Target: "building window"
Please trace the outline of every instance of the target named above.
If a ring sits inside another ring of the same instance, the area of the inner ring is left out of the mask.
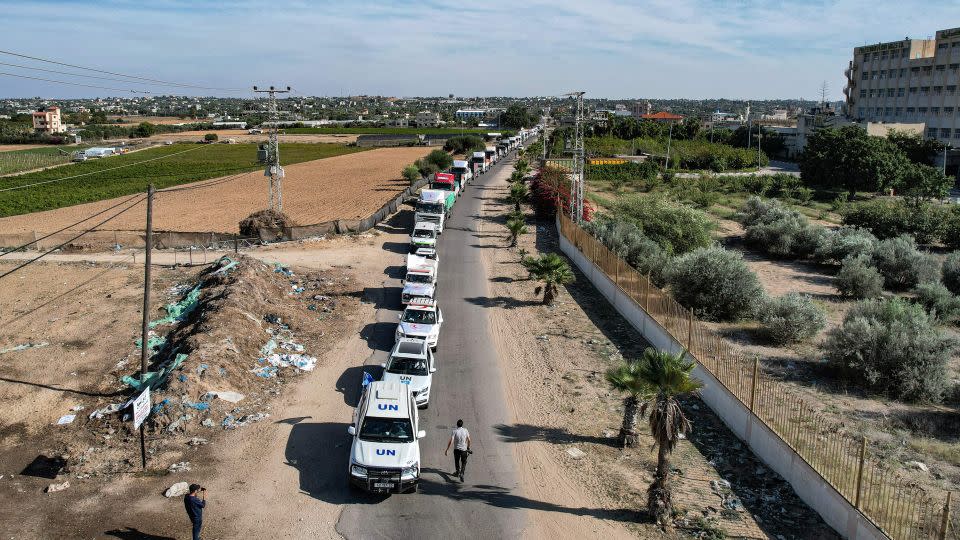
[[[954,107],[944,107],[943,110],[945,116],[952,116],[954,112]]]
[[[945,71],[946,67],[946,64],[936,65],[936,71],[941,72]]]
[[[895,89],[891,88],[888,88],[886,92],[887,97],[894,97],[895,93]]]
[[[865,89],[861,89],[860,92],[860,97],[862,98],[866,98],[867,96],[867,90]]]
[[[858,107],[857,110],[857,116],[861,118],[864,116],[864,108],[862,107]]]
[[[922,66],[923,73],[928,76],[931,72],[932,74],[932,66]]]
[[[950,136],[950,132],[951,132],[950,128],[941,128],[940,132],[940,136],[943,138],[949,138]]]
[[[865,81],[869,79],[869,72],[865,71],[862,73],[861,80]]]
[[[920,72],[920,68],[919,66],[915,66],[911,68],[910,69],[912,74],[919,74]]]
[[[913,107],[907,107],[906,109],[906,113],[909,115],[913,115],[915,112],[915,108]]]
[[[930,110],[931,115],[938,116],[939,116],[940,110],[940,108],[938,107],[931,107]]]
[[[874,89],[870,89],[869,92],[869,97],[871,98],[875,97],[876,90]]]
[[[899,77],[901,77],[901,78],[906,76],[906,68],[901,68],[899,71]]]
[[[955,41],[957,42],[953,42],[951,45],[952,48],[960,48],[960,41]]]
[[[928,110],[928,108],[926,107],[918,107],[918,113],[922,115],[923,115],[927,114]]]
[[[942,94],[943,87],[941,86],[934,86],[933,88],[933,92],[935,95],[939,95]]]
[[[925,96],[929,94],[930,87],[920,87],[920,94],[921,96]]]
[[[946,91],[948,95],[952,95],[954,94],[956,90],[956,86],[954,85],[949,85],[947,86],[946,87]]]
[[[901,57],[904,58],[908,58],[909,56],[909,49],[905,48],[901,50]]]
[[[884,112],[885,116],[891,116],[893,113],[893,108],[891,107],[886,107]]]
[[[870,77],[873,81],[874,80],[877,78],[877,72],[875,71],[871,71],[870,73]]]
[[[960,139],[960,128],[956,128],[955,130],[954,128],[954,138],[956,139]]]
[[[884,79],[885,77],[886,71],[884,70],[880,70],[878,73],[878,79]]]
[[[878,52],[874,52],[872,56],[873,61],[874,60],[877,60],[879,58],[879,54]]]
[[[902,87],[898,88],[897,89],[897,97],[903,97],[905,93],[905,89]]]
[[[881,54],[880,58],[883,60],[887,59],[888,55],[887,51],[883,51]]]
[[[911,94],[915,94],[918,92],[918,88],[916,87],[910,87],[909,89],[909,93]]]
[[[946,43],[941,43],[939,44],[938,45],[938,50],[943,50],[948,48],[950,44]]]
[[[936,138],[937,134],[937,128],[928,128],[927,131],[927,137],[932,138]]]
[[[960,63],[953,63],[949,65],[949,67],[950,69],[956,71],[956,70],[960,70]]]
[[[900,107],[896,107],[895,110],[894,115],[896,116],[900,116],[902,113],[902,108]]]

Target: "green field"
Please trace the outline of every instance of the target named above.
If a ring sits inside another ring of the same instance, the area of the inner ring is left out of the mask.
[[[95,173],[73,179],[53,182],[17,190],[0,191],[0,217],[24,214],[112,198],[145,191],[151,181],[157,189],[259,169],[264,167],[256,161],[257,146],[253,144],[214,144],[208,145],[176,144],[152,148],[124,155],[93,160],[39,172],[0,179],[0,190],[12,187],[88,173]],[[365,150],[361,148],[336,144],[314,144],[293,143],[280,145],[281,163],[289,164],[325,158]],[[149,162],[144,161],[170,155],[170,157]],[[121,166],[125,167],[114,170],[106,170]]]
[[[17,150],[6,152],[0,152],[0,175],[10,174],[22,171],[35,169],[69,162],[71,158],[70,154],[78,149],[88,147],[70,146],[59,147],[52,146],[48,147],[23,150]]]
[[[287,128],[282,131],[286,134],[372,134],[395,135],[414,135],[418,134],[433,135],[481,134],[492,132],[501,133],[512,136],[513,131],[488,128],[483,129],[473,128],[420,128],[376,127],[325,127],[323,128]]]

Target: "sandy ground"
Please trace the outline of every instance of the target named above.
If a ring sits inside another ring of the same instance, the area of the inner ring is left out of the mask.
[[[362,219],[378,209],[409,185],[400,177],[401,169],[427,153],[428,147],[379,149],[285,166],[286,176],[283,181],[284,211],[299,224],[314,224],[336,219]],[[256,171],[235,176],[208,180],[176,187],[198,187],[189,190],[158,194],[154,206],[154,230],[237,233],[239,221],[267,205],[268,183],[262,172]],[[123,197],[47,211],[0,219],[0,231],[12,233],[57,230],[129,198]],[[101,230],[144,230],[146,212],[133,210],[102,226]]]
[[[50,147],[52,145],[30,144],[0,144],[0,152],[5,152],[38,148]]]

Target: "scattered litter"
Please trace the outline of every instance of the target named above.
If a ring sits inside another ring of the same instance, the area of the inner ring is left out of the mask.
[[[317,363],[317,358],[302,354],[272,354],[267,358],[267,362],[276,367],[294,367],[306,371],[312,371]]]
[[[23,344],[10,347],[2,349],[0,349],[0,354],[4,354],[10,352],[17,352],[28,349],[33,348],[47,347],[49,343],[45,341],[44,342],[34,343],[30,342]]]
[[[170,403],[170,402],[169,398],[165,398],[160,402],[156,404],[152,407],[152,414],[156,414],[163,410],[163,409],[166,405]]]
[[[57,422],[57,425],[64,425],[72,423],[75,419],[77,415],[69,414],[60,417]]]
[[[201,376],[208,370],[209,366],[205,363],[200,363],[196,369],[197,374]]]
[[[211,391],[206,394],[206,400],[214,398],[218,398],[231,403],[236,403],[244,399],[245,395],[238,392],[228,391]]]
[[[711,480],[710,485],[711,489],[716,493],[720,494],[723,489],[727,490],[731,489],[731,485],[729,481],[722,479],[718,480]]]
[[[268,356],[273,353],[277,346],[277,342],[273,339],[270,339],[260,350],[260,354],[264,357]]]
[[[280,348],[298,353],[302,353],[305,349],[304,346],[294,342],[286,341],[280,341]]]
[[[169,472],[175,473],[178,472],[187,472],[191,470],[190,462],[180,462],[171,464],[168,468]]]
[[[205,411],[210,409],[210,404],[202,402],[196,403],[190,401],[184,400],[182,404],[186,407],[192,408],[199,411]]]
[[[173,303],[167,304],[165,308],[167,316],[149,323],[150,328],[157,326],[163,325],[185,320],[189,315],[199,304],[200,286],[198,283],[181,301]]]
[[[322,295],[314,295],[312,300],[321,301],[328,301],[330,298],[328,296]]]
[[[280,273],[288,277],[294,276],[294,274],[289,268],[285,267],[279,263],[274,263],[274,273]]]
[[[178,375],[178,380],[181,382],[186,382],[187,380],[187,376],[183,374],[179,374],[181,375]]]
[[[178,497],[183,496],[189,493],[189,484],[186,482],[178,482],[169,487],[164,494],[167,498]]]
[[[908,467],[913,468],[920,470],[924,472],[929,472],[929,467],[925,463],[918,461],[909,461],[904,464]]]
[[[163,365],[159,371],[151,371],[147,373],[144,381],[130,376],[125,376],[120,380],[137,391],[141,391],[144,386],[148,386],[153,390],[167,380],[172,371],[180,367],[187,358],[189,356],[181,353],[176,355],[174,359]]]
[[[211,275],[218,275],[222,273],[227,273],[237,265],[239,262],[228,257],[224,256],[219,260],[217,264],[221,266],[221,267]]]
[[[278,316],[274,314],[268,314],[264,316],[264,320],[269,323],[278,325],[282,324],[282,319]]]
[[[571,457],[575,459],[579,459],[585,456],[586,453],[579,449],[574,447],[570,447],[572,448],[567,449],[567,454]]]
[[[207,444],[207,439],[199,437],[192,437],[187,444],[192,447],[196,447]],[[212,425],[212,419],[211,422]]]
[[[279,368],[272,366],[264,366],[250,370],[257,376],[263,378],[271,378],[276,376]]]
[[[218,368],[219,375],[221,376],[225,376],[228,374],[226,368],[222,367],[222,366]]]
[[[107,415],[112,414],[119,411],[123,408],[123,404],[119,403],[115,403],[106,406],[100,409],[93,411],[89,416],[90,419],[100,419]]]
[[[745,509],[740,499],[734,496],[732,496],[725,499],[722,504],[724,508],[735,511],[740,512],[745,512]]]
[[[317,306],[314,304],[309,304],[307,307],[307,309],[311,311],[315,311],[317,310]]]
[[[211,419],[207,418],[201,422],[202,425],[206,427],[214,427],[214,421]]]
[[[158,350],[164,346],[166,342],[166,337],[158,336],[154,333],[151,330],[148,334],[147,344],[150,349],[154,351]],[[142,339],[138,338],[135,342],[136,346],[138,349],[142,348]]]
[[[49,484],[45,490],[46,493],[53,493],[66,490],[70,487],[70,481],[65,481],[61,483],[53,483]]]
[[[246,415],[236,418],[232,415],[227,415],[222,423],[223,429],[233,429],[244,426],[248,424],[254,423],[269,417],[269,413],[257,413],[252,415]]]
[[[84,410],[85,407],[82,405],[78,405],[71,407],[70,411],[77,412]]]

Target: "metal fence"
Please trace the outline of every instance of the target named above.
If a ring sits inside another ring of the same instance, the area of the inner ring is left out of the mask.
[[[763,372],[756,357],[750,358],[695,318],[692,311],[683,307],[669,295],[651,283],[648,275],[641,274],[567,217],[562,215],[559,219],[561,234],[597,266],[626,294],[681,345],[734,396],[868,519],[893,539],[960,539],[960,522],[951,512],[951,493],[924,488],[900,474],[895,467],[869,456],[868,441],[845,426],[821,415],[809,401]]]

